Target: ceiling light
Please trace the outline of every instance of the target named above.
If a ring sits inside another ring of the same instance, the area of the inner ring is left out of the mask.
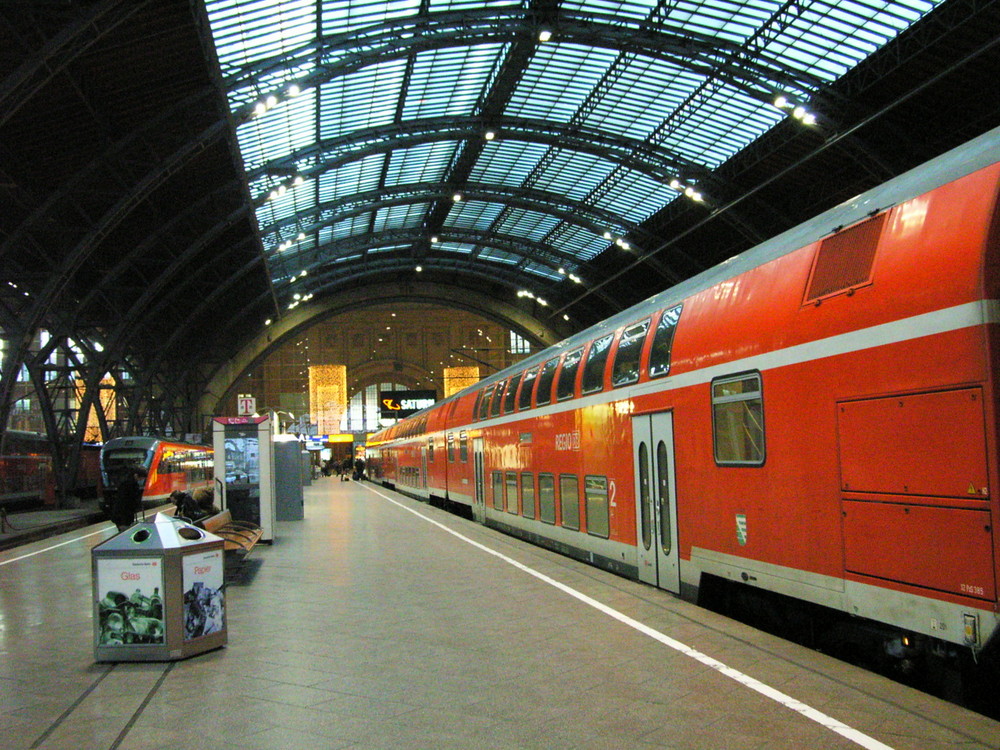
[[[462,200],[463,196],[459,193],[455,193],[453,196],[453,200],[454,202],[458,202]]]
[[[292,84],[288,90],[289,96],[297,96],[301,91],[300,87],[296,84]]]
[[[546,42],[550,40],[552,36],[552,31],[545,29],[540,31],[538,38],[540,42]]]
[[[419,273],[420,272],[422,272],[422,266],[418,266],[420,265],[416,266],[415,271]]]
[[[484,136],[485,140],[490,141],[494,139],[496,135],[494,131],[486,131],[485,135]]]
[[[784,95],[780,95],[775,98],[773,102],[774,106],[780,109],[785,109],[788,105],[788,99]]]
[[[264,325],[267,326],[268,326],[272,324],[272,320],[269,318],[264,321]]]
[[[267,97],[265,104],[268,109],[273,108],[277,103],[277,98],[272,95]]]

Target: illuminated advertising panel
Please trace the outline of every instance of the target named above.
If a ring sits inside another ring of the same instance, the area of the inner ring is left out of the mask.
[[[437,398],[435,390],[415,390],[411,391],[379,391],[380,415],[383,419],[399,419],[407,417],[418,411],[434,404]]]

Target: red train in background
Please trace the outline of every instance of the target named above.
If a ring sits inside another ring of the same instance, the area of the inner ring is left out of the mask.
[[[192,493],[198,489],[214,490],[214,477],[213,450],[211,446],[178,442],[150,436],[113,438],[101,448],[100,460],[103,479],[107,487],[116,487],[120,483],[122,474],[136,467],[140,467],[146,471],[146,481],[143,491],[143,505],[149,507],[168,502],[172,492],[177,491]]]
[[[762,596],[775,607],[794,605],[842,627],[846,622],[890,659],[953,664],[995,657],[1000,648],[997,578],[1000,573],[1000,467],[998,463],[1000,376],[1000,128],[531,357],[373,436],[369,444],[369,470],[373,478],[420,498],[460,507],[483,523],[696,601],[736,591]]]
[[[19,430],[6,430],[0,437],[0,505],[11,508],[27,509],[44,505],[55,505],[57,483],[55,474],[52,444],[45,434]],[[78,471],[73,492],[79,497],[88,498],[99,496],[103,490],[99,467],[99,446],[85,443],[81,446]]]

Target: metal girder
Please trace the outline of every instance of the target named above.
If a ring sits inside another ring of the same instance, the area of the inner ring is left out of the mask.
[[[536,119],[507,117],[485,118],[478,116],[459,116],[410,120],[375,128],[367,128],[313,144],[247,172],[250,183],[272,172],[284,176],[290,173],[313,178],[338,167],[377,154],[434,142],[481,140],[486,130],[495,131],[497,139],[547,144],[557,149],[592,154],[664,182],[681,175],[694,177],[702,181],[711,178],[704,167],[655,144],[583,125]],[[265,203],[269,195],[264,194],[254,198],[256,206]]]
[[[428,234],[421,226],[403,229],[385,230],[363,235],[352,235],[335,239],[290,257],[290,260],[300,261],[307,256],[313,256],[308,260],[297,264],[298,269],[310,272],[355,251],[394,245],[429,244]],[[519,236],[458,227],[447,227],[438,233],[439,244],[449,242],[492,247],[519,255],[555,270],[561,265],[576,262],[578,257],[554,247]]]
[[[451,200],[456,188],[445,183],[414,183],[353,194],[337,200],[327,202],[292,217],[261,228],[268,251],[276,248],[283,239],[280,235],[281,229],[292,228],[295,235],[302,231],[310,232],[345,219],[385,207],[428,202],[441,199]],[[646,237],[646,232],[639,226],[610,211],[581,203],[561,194],[550,191],[484,183],[468,183],[461,188],[464,201],[477,200],[489,203],[502,203],[553,216],[601,235],[606,231],[614,230],[621,236],[627,235]],[[303,218],[310,224],[302,225]]]
[[[109,164],[120,158],[141,141],[159,133],[167,132],[167,125],[181,117],[185,111],[194,107],[202,100],[212,101],[218,95],[215,89],[206,87],[169,107],[160,115],[144,122],[128,135],[112,144],[109,148],[97,156],[65,182],[60,189],[52,192],[45,201],[39,204],[28,218],[24,221],[0,243],[0,259],[4,258],[16,248],[23,247],[33,229],[49,225],[57,212],[61,201],[71,200],[72,196],[82,191],[84,184],[91,179],[100,179]],[[221,129],[224,120],[211,127]],[[43,259],[48,257],[44,252],[38,255]],[[184,138],[185,143],[191,138]]]
[[[237,182],[220,184],[213,190],[202,195],[168,220],[161,223],[121,257],[116,265],[102,276],[101,285],[92,288],[78,305],[78,309],[86,310],[96,297],[105,293],[107,286],[115,284],[117,279],[125,273],[127,269],[163,242],[165,238],[177,236],[181,223],[197,216],[205,215],[212,202],[237,188]],[[147,302],[157,293],[161,291],[169,278],[177,273],[192,256],[203,249],[223,232],[237,222],[248,219],[252,214],[251,206],[243,205],[223,220],[218,222],[175,257],[174,261],[147,287],[140,302]],[[123,322],[132,323],[127,314]]]
[[[223,78],[227,91],[246,90],[246,100],[235,112],[237,123],[251,120],[255,103],[267,94],[284,95],[284,90],[261,91],[258,81],[270,79],[286,88],[291,79],[286,73],[296,69],[313,71],[293,80],[304,89],[364,68],[373,62],[404,58],[413,52],[490,44],[507,44],[536,38],[542,24],[518,9],[489,7],[452,12],[430,13],[402,19],[395,19],[324,39],[245,66]],[[825,83],[807,71],[793,70],[766,55],[764,46],[754,47],[663,23],[652,25],[642,20],[600,13],[582,13],[560,10],[554,23],[546,24],[561,42],[621,51],[666,61],[697,73],[718,78],[760,101],[771,101],[776,86],[787,92],[802,93],[816,91]],[[786,2],[784,8],[794,7],[796,3]]]
[[[207,128],[195,138],[188,141],[137,183],[130,192],[123,196],[109,209],[76,246],[65,256],[57,274],[50,276],[42,292],[37,295],[26,320],[27,327],[32,330],[37,329],[74,275],[86,261],[95,247],[142,201],[147,198],[150,193],[224,132],[225,122],[220,121]]]
[[[71,63],[136,13],[153,4],[154,0],[103,0],[103,2],[81,9],[78,17],[63,29],[0,83],[0,128],[4,124],[43,87]]]

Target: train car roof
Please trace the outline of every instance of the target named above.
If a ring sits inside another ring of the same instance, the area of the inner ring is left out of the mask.
[[[628,324],[642,320],[660,309],[671,307],[710,287],[774,260],[885,210],[1000,161],[1000,128],[996,128],[876,187],[838,205],[732,258],[665,290],[524,359],[412,415],[407,419],[414,419],[478,389],[503,380],[518,372],[535,366]]]

